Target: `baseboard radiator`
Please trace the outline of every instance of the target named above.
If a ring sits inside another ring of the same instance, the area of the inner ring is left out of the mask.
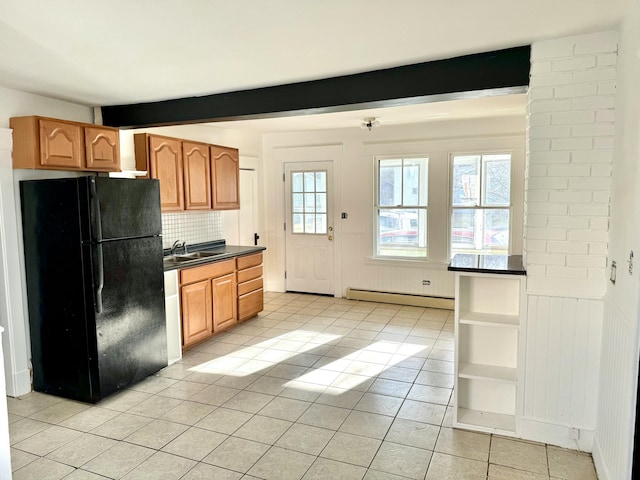
[[[346,298],[349,299],[385,303],[442,309],[454,310],[454,298],[426,296],[414,294],[408,294],[389,292],[385,292],[347,288],[346,291]]]

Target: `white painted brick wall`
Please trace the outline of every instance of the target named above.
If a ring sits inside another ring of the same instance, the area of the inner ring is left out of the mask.
[[[528,98],[527,187],[525,195],[525,239],[524,248],[530,293],[558,296],[601,297],[605,292],[610,193],[614,135],[617,50],[617,32],[602,32],[533,43],[531,56],[531,78]]]

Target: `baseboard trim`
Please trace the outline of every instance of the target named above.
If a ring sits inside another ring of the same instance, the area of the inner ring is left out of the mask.
[[[520,437],[523,439],[539,442],[574,450],[591,453],[593,449],[594,441],[594,430],[582,427],[572,427],[579,429],[579,439],[571,439],[569,435],[570,426],[566,425],[544,422],[534,419],[522,418],[520,422]]]
[[[32,389],[31,378],[31,374],[29,370],[25,369],[11,374],[11,378],[8,378],[6,383],[7,391],[7,395],[11,397],[19,397],[31,393]]]
[[[594,441],[592,456],[593,461],[597,472],[598,479],[603,480],[612,480],[609,469],[604,461],[604,456],[601,448],[597,439],[597,437]]]
[[[347,288],[345,298],[349,299],[385,303],[397,304],[432,308],[454,310],[454,298],[424,296],[422,295],[408,294],[389,292],[385,292]]]

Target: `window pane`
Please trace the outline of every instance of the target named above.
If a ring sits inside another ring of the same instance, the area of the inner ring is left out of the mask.
[[[393,256],[418,257],[427,257],[426,245],[427,237],[427,213],[426,209],[380,209],[378,212],[378,230],[377,235],[378,251],[378,255]]]
[[[455,156],[453,160],[452,197],[452,206],[474,206],[479,205],[479,189],[480,185],[479,178],[479,174],[480,156]]]
[[[324,214],[316,214],[316,220],[315,233],[320,234],[326,234],[327,232],[327,216]]]
[[[304,231],[303,216],[302,214],[293,214],[292,219],[292,229],[293,233],[303,233]]]
[[[304,199],[303,198],[303,194],[299,193],[293,193],[292,198],[292,208],[293,212],[302,212],[303,210]]]
[[[314,192],[315,190],[315,176],[314,172],[304,172],[304,191],[307,192]]]
[[[506,206],[510,205],[510,192],[511,166],[510,155],[492,155],[483,157],[484,178],[483,205],[488,206]]]
[[[485,249],[498,250],[502,251],[494,253],[507,253],[509,242],[509,209],[491,209],[484,211],[484,223],[485,227],[484,236],[484,245]]]
[[[427,206],[427,158],[421,159],[405,159],[403,165],[403,206]]]
[[[304,196],[304,210],[305,212],[314,213],[315,211],[315,195],[312,193],[305,193]]]
[[[402,199],[402,160],[393,159],[395,160],[380,160],[379,175],[379,197],[378,201],[380,206],[396,206],[401,205]]]
[[[451,224],[451,255],[458,253],[481,254],[507,254],[509,245],[509,209],[494,209],[473,208],[469,209],[453,209]]]
[[[317,172],[315,173],[316,179],[316,191],[319,192],[326,192],[326,172],[322,171],[323,172]]]
[[[475,249],[475,239],[476,213],[475,209],[454,209],[452,213],[451,226],[451,246],[452,254]]]
[[[324,193],[317,193],[315,196],[316,203],[315,208],[316,208],[316,212],[325,213],[327,212],[327,203],[326,194]]]
[[[292,192],[302,192],[303,190],[303,174],[300,172],[293,172],[292,175]]]
[[[304,233],[315,233],[315,215],[313,214],[305,214],[305,220]]]

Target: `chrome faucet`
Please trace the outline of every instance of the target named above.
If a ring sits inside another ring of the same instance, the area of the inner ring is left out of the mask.
[[[181,243],[180,244],[180,240],[176,240],[173,244],[170,251],[171,255],[175,255],[178,248],[182,248],[185,255],[188,253],[186,244],[186,240]]]

